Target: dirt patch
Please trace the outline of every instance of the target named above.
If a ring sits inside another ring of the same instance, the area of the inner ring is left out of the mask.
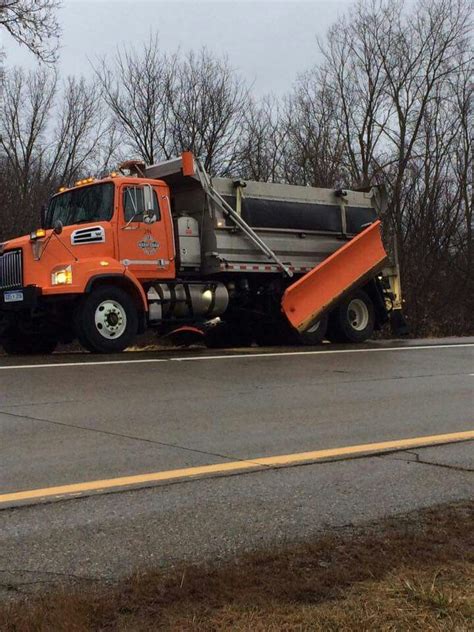
[[[361,530],[332,532],[304,545],[241,557],[233,563],[202,566],[188,565],[170,570],[154,570],[134,576],[116,586],[81,590],[66,587],[0,605],[0,629],[4,632],[80,632],[92,630],[147,631],[156,630],[208,631],[345,630],[468,630],[474,627],[474,503],[459,503],[369,525]]]

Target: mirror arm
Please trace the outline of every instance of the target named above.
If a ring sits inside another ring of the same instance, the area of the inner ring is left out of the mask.
[[[136,216],[140,214],[141,213],[137,212],[132,217],[126,224],[126,225],[122,227],[122,231],[123,230],[127,229],[134,220],[135,220]]]

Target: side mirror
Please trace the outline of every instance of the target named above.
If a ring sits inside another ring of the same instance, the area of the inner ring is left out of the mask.
[[[147,224],[151,224],[156,222],[157,218],[156,213],[152,210],[148,210],[144,212],[143,217],[143,222]]]
[[[150,211],[152,211],[154,207],[154,201],[153,199],[154,193],[153,189],[150,184],[146,184],[143,186],[144,200],[144,210],[145,212]]]
[[[143,186],[144,202],[144,206],[143,219],[144,223],[150,224],[156,222],[156,214],[154,208],[154,190],[150,184],[146,184]]]
[[[62,233],[63,229],[63,223],[59,220],[57,220],[54,224],[53,231],[54,229],[54,233],[58,235]]]

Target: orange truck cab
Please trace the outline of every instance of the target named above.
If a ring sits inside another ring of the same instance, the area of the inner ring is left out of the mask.
[[[226,343],[258,342],[281,341],[317,342],[334,330],[334,338],[356,342],[367,337],[387,319],[387,301],[396,299],[378,277],[387,259],[376,218],[362,194],[354,193],[355,217],[371,220],[355,234],[315,229],[304,233],[293,229],[253,228],[243,220],[241,211],[229,198],[219,194],[190,153],[150,168],[151,178],[146,172],[115,175],[99,180],[89,178],[52,196],[40,229],[28,235],[0,244],[0,343],[8,353],[50,353],[59,343],[77,340],[88,351],[107,353],[121,351],[132,343],[136,335],[150,326],[164,334],[179,326],[199,326],[216,342],[216,332],[226,332]],[[326,213],[348,213],[338,197],[326,192],[327,200]],[[341,320],[340,305],[353,303],[345,318],[359,324],[347,330]],[[294,253],[294,260],[282,261],[270,245],[275,243],[282,253]],[[220,186],[235,186],[222,181]]]
[[[136,313],[131,331],[144,329],[148,304],[144,288],[148,280],[175,279],[175,252],[168,186],[164,182],[126,177],[109,177],[98,181],[84,180],[72,189],[63,189],[51,199],[44,221],[44,227],[26,236],[11,240],[0,247],[2,281],[0,301],[4,328],[2,341],[7,351],[17,349],[22,352],[32,349],[47,352],[60,340],[71,341],[78,333],[81,343],[96,350],[83,336],[78,322],[89,301],[77,300],[92,295],[101,295],[105,286],[114,290],[103,304],[104,322],[101,327],[108,330],[107,352],[123,346],[124,339],[116,346],[127,317],[114,303],[114,296],[122,297],[126,294]],[[145,214],[145,201],[150,207]]]

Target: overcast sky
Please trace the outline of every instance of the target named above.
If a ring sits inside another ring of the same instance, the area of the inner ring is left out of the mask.
[[[254,83],[255,93],[262,95],[270,92],[281,94],[287,91],[298,74],[317,62],[316,36],[323,36],[327,28],[351,4],[350,0],[315,0],[309,1],[287,0],[273,0],[247,1],[223,0],[211,2],[200,0],[189,1],[133,0],[64,0],[59,15],[62,31],[60,58],[59,66],[62,74],[90,74],[90,59],[105,55],[111,55],[118,46],[129,43],[139,47],[152,31],[159,31],[161,45],[168,51],[174,50],[179,46],[184,49],[198,49],[203,46],[220,55],[227,54],[233,67],[248,81]],[[3,35],[3,46],[7,56],[7,64],[34,67],[35,59],[25,48],[17,45],[7,36]]]

